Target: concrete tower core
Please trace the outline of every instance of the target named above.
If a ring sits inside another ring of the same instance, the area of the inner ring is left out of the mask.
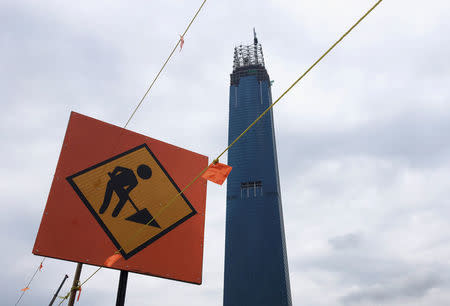
[[[271,110],[244,136],[228,151],[228,164],[233,167],[227,183],[226,236],[225,247],[224,306],[248,306],[257,305],[278,306],[291,305],[291,297],[280,189],[273,118]],[[241,45],[235,48],[229,95],[229,134],[228,142],[230,143],[244,131],[272,102],[270,79],[265,67],[262,49],[254,31],[254,42],[250,45]]]

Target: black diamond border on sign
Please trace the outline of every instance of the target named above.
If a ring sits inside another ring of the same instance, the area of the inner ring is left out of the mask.
[[[130,258],[158,239],[172,230],[179,225],[198,213],[182,192],[181,196],[189,207],[193,211],[170,226],[131,251],[127,253],[123,250],[119,243],[108,229],[90,203],[75,183],[73,179],[94,169],[106,164],[119,158],[125,156],[142,148],[145,148],[150,154],[178,192],[181,193],[180,189],[147,145],[145,143],[97,164],[72,175],[66,178],[69,183],[97,221],[125,259],[129,259]]]

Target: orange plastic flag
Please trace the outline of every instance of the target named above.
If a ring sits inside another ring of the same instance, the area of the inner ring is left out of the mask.
[[[39,267],[39,270],[40,272],[43,267],[42,262]]]
[[[81,293],[81,287],[78,288],[79,294],[78,293],[77,303],[79,301]]]
[[[202,174],[202,177],[213,182],[217,184],[222,185],[224,181],[225,181],[232,169],[232,167],[225,164],[219,163],[214,163],[216,164],[211,164],[207,170]]]
[[[122,256],[120,254],[116,253],[112,255],[113,256],[108,257],[104,263],[105,266],[110,267],[119,260]]]
[[[24,287],[26,288],[22,288],[20,291],[26,292],[25,291],[29,290],[29,287]]]
[[[183,36],[180,35],[180,53],[182,49],[184,44],[184,40]]]

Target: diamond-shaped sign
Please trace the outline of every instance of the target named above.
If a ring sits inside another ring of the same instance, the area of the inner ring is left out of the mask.
[[[68,177],[67,179],[83,202],[121,253],[126,260],[197,213],[183,194],[176,196],[181,191],[147,145],[143,144]]]

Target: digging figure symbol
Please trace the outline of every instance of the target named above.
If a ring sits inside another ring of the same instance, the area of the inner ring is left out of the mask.
[[[117,166],[112,172],[108,172],[110,179],[107,184],[104,199],[99,211],[100,214],[104,214],[111,202],[113,193],[115,192],[119,199],[119,201],[114,209],[112,213],[112,217],[117,217],[127,202],[130,202],[133,207],[136,211],[136,213],[126,218],[126,220],[160,228],[159,224],[153,218],[149,211],[145,208],[140,210],[133,201],[130,196],[130,192],[138,185],[138,181],[133,171],[133,170],[123,167]],[[151,168],[143,163],[137,169],[137,173],[140,178],[146,180],[150,178],[152,174]]]

